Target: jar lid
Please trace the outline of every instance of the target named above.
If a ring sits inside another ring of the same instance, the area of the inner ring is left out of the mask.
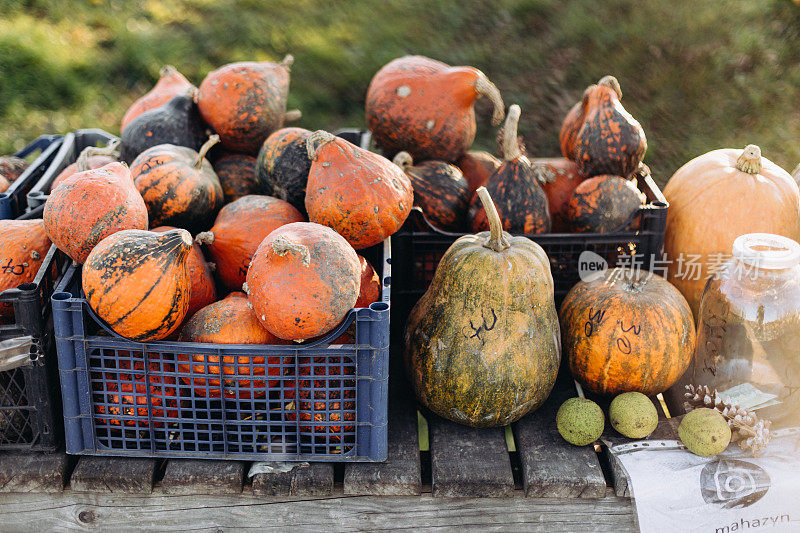
[[[752,233],[739,236],[734,240],[732,252],[733,257],[746,264],[757,268],[772,269],[788,269],[800,264],[800,244],[793,240],[783,236],[765,233]]]

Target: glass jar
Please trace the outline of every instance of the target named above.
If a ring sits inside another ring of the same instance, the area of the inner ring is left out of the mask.
[[[724,263],[707,283],[703,293],[697,327],[697,346],[694,360],[681,382],[708,386],[719,391],[723,397],[729,396],[747,408],[754,408],[761,418],[773,420],[773,427],[800,426],[800,244],[788,238],[769,234],[755,233],[740,236],[734,241],[731,259]]]

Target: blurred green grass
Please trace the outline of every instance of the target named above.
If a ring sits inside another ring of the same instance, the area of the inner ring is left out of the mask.
[[[390,59],[408,53],[424,54],[452,64],[471,64],[483,70],[500,87],[507,103],[519,103],[523,109],[521,131],[532,156],[558,155],[557,135],[563,116],[588,84],[611,72],[621,80],[626,108],[643,124],[650,144],[646,160],[662,184],[685,161],[710,149],[760,144],[765,156],[791,170],[800,159],[800,7],[787,0],[699,0],[691,2],[616,0],[508,0],[346,1],[287,0],[220,2],[209,0],[124,1],[0,0],[0,154],[13,151],[41,133],[64,132],[83,127],[99,127],[118,133],[119,120],[130,103],[153,85],[163,64],[173,64],[197,85],[209,70],[227,62],[243,60],[277,60],[287,53],[295,55],[289,105],[305,113],[299,125],[314,129],[364,125],[363,98],[371,76]],[[478,147],[494,149],[487,104],[480,104]]]

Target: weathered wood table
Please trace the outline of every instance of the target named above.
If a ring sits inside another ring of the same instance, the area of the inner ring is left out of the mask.
[[[234,529],[285,530],[292,528],[311,531],[456,529],[488,531],[636,531],[635,515],[623,475],[603,452],[571,446],[559,437],[554,422],[556,409],[566,397],[576,395],[573,382],[561,377],[546,405],[512,426],[513,439],[507,439],[504,430],[473,430],[426,413],[431,451],[419,451],[417,407],[400,372],[395,371],[390,389],[389,456],[385,463],[304,464],[287,471],[257,474],[249,479],[250,462],[67,456],[63,453],[31,455],[0,454],[0,531],[31,531],[75,529],[120,531],[133,529],[191,531]],[[674,431],[674,421],[664,420],[660,432]]]

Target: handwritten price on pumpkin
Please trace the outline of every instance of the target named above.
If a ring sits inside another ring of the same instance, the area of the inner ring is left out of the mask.
[[[24,273],[28,263],[23,263],[15,265],[14,266],[12,258],[8,258],[4,264],[1,262],[4,260],[0,260],[0,270],[3,274],[20,275]]]
[[[616,338],[615,343],[618,350],[625,355],[630,355],[632,351],[632,344],[627,334],[639,335],[641,331],[641,326],[634,323],[626,327],[624,320],[617,320],[621,330],[621,334]],[[604,320],[606,314],[606,310],[599,310],[595,311],[590,308],[588,314],[588,319],[584,325],[584,333],[587,338],[591,337],[597,330]]]

